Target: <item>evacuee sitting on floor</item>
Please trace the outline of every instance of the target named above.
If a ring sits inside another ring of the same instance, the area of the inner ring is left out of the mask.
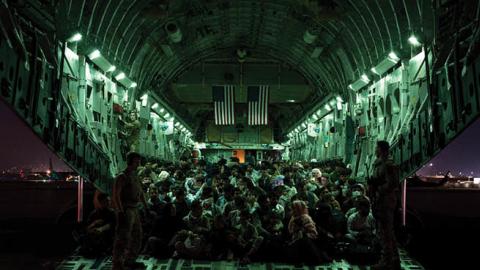
[[[375,220],[373,216],[370,211],[370,202],[368,198],[364,196],[362,196],[355,201],[355,206],[357,211],[352,214],[348,219],[348,233],[346,234],[346,238],[352,241],[356,244],[371,246],[373,246],[373,242],[375,238]]]
[[[81,252],[84,256],[96,256],[105,254],[111,250],[113,242],[115,223],[115,213],[110,207],[110,201],[107,194],[101,193],[98,197],[99,204],[97,209],[94,210],[89,216],[86,223],[86,227],[83,235],[80,236]]]
[[[290,243],[290,247],[292,259],[295,263],[304,262],[315,264],[319,264],[330,260],[326,253],[320,249],[316,242],[318,238],[318,234],[315,223],[309,215],[307,206],[304,201],[297,200],[292,203],[292,215],[288,226],[288,230],[292,237],[292,241]]]

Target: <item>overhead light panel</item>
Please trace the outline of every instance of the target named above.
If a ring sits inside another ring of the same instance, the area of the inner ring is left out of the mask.
[[[168,118],[170,115],[168,112],[163,116],[166,118]]]
[[[330,105],[329,104],[325,104],[324,108],[328,111],[330,111],[332,109]]]
[[[388,58],[396,63],[400,60],[400,59],[394,51],[393,51],[389,53]]]
[[[124,72],[123,72],[119,73],[119,74],[115,76],[115,79],[118,81],[124,79],[126,76]]]
[[[176,119],[172,116],[169,120],[170,121],[174,121]]]
[[[81,40],[82,39],[82,35],[79,33],[75,33],[74,35],[67,39],[67,42],[77,42]]]
[[[114,65],[110,66],[110,68],[106,71],[108,72],[112,72],[116,70],[116,66]]]
[[[148,98],[148,94],[146,93],[142,95],[140,99],[143,100]]]
[[[95,50],[91,52],[88,56],[91,60],[95,59],[101,56],[101,54],[99,50],[97,49],[95,49]]]
[[[370,80],[366,74],[362,74],[361,79],[362,80],[367,83],[371,82],[370,81]]]
[[[370,81],[370,80],[366,74],[363,74],[360,79],[359,79],[348,86],[348,87],[354,91],[357,91],[361,89],[367,85]]]
[[[161,108],[160,111],[160,113],[163,113],[165,111],[164,108]]]
[[[378,75],[382,75],[384,74],[392,68],[397,65],[397,64],[400,60],[400,59],[395,52],[394,53],[393,51],[389,53],[388,56],[377,65],[371,69],[372,72]]]
[[[137,83],[136,82],[132,82],[130,86],[132,88],[133,88],[137,87]]]
[[[158,103],[154,103],[151,107],[153,109],[157,109],[159,105]]]
[[[418,39],[415,35],[411,35],[408,39],[408,41],[411,45],[416,46],[420,46],[421,44]]]
[[[341,96],[337,96],[336,98],[337,102],[343,102],[343,100]]]

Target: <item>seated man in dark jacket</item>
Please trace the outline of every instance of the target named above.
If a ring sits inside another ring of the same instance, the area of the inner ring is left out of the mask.
[[[96,256],[110,252],[112,247],[115,225],[115,213],[110,207],[110,200],[107,194],[102,194],[98,195],[99,207],[92,212],[87,219],[86,226],[83,237],[81,237],[81,251],[86,255]]]

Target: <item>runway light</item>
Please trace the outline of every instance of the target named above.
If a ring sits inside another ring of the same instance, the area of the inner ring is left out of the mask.
[[[133,88],[137,87],[137,83],[136,82],[132,82],[130,86],[132,88]]]
[[[115,76],[115,78],[117,81],[120,80],[124,79],[126,76],[124,72],[123,72],[119,73],[119,74]]]
[[[411,45],[416,46],[420,46],[421,44],[418,40],[416,36],[412,35],[408,38],[408,41]]]
[[[88,57],[92,60],[97,58],[101,56],[101,54],[99,50],[97,49],[95,50],[88,55]]]
[[[116,70],[116,66],[114,65],[110,66],[110,68],[106,71],[108,72],[112,72]]]
[[[75,33],[74,35],[67,39],[67,42],[77,42],[81,40],[82,39],[82,35],[79,33]]]

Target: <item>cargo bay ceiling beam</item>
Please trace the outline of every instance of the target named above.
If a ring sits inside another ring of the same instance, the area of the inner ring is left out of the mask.
[[[124,1],[88,1],[60,0],[57,9],[57,28],[64,36],[73,31],[81,31],[87,38],[84,49],[98,48],[136,80],[141,88],[152,88],[159,92],[166,91],[170,83],[196,63],[225,50],[232,52],[239,48],[246,48],[249,55],[262,55],[285,62],[299,70],[310,86],[323,97],[332,92],[346,95],[346,86],[385,57],[392,49],[409,51],[406,39],[413,33],[421,34],[425,40],[431,40],[433,31],[433,11],[429,1],[412,1],[344,0],[334,1],[298,0],[253,1],[249,0],[229,1],[225,0],[195,1]]]

